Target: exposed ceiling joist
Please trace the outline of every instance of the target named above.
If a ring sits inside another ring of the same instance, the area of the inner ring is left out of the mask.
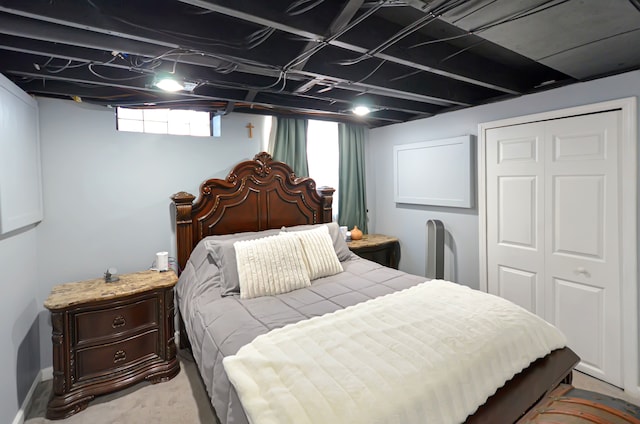
[[[142,106],[146,104],[194,107],[218,113],[241,112],[309,117],[364,123],[372,127],[411,120],[624,71],[640,68],[640,54],[630,46],[640,43],[640,12],[630,0],[419,0],[316,0],[304,3],[295,0],[243,1],[229,0],[155,0],[152,9],[144,2],[121,0],[98,0],[71,2],[44,0],[0,0],[0,71],[31,94],[67,98],[73,95],[97,104]],[[192,90],[169,95],[152,86],[163,73],[189,81]],[[356,118],[351,111],[359,103],[367,103],[376,111],[364,118]]]
[[[253,2],[238,4],[233,0],[221,0],[214,2],[206,0],[179,0],[182,2],[223,14],[273,28],[322,43],[326,40],[322,34],[310,32],[303,28],[307,27],[307,21],[294,26],[271,18],[272,11],[266,2]],[[403,65],[413,67],[449,78],[513,94],[520,94],[512,89],[477,79],[453,73],[433,66],[429,66],[391,55],[382,53],[372,53],[371,56]],[[331,39],[328,43],[344,49],[363,54],[368,54],[368,49],[356,44]]]

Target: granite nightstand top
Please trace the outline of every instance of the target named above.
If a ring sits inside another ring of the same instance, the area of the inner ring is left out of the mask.
[[[49,310],[63,309],[74,305],[97,301],[112,299],[160,288],[173,287],[177,281],[177,276],[173,271],[161,272],[151,270],[134,273],[119,275],[119,282],[105,283],[104,278],[100,278],[77,282],[73,282],[57,285],[53,287],[49,296],[43,304]]]
[[[364,234],[362,240],[353,240],[347,243],[349,248],[354,249],[365,247],[370,247],[380,245],[387,243],[398,242],[398,238],[384,235],[380,234]]]

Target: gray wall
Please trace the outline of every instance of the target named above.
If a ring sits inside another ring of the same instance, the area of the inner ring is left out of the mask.
[[[29,389],[40,369],[40,348],[38,314],[41,307],[41,301],[38,297],[37,282],[36,229],[30,227],[0,236],[0,268],[2,272],[3,289],[0,298],[0,336],[3,346],[0,350],[0,361],[3,365],[3,377],[0,386],[0,423],[11,423],[25,398]]]
[[[139,271],[150,267],[157,251],[167,250],[175,257],[175,246],[169,197],[179,191],[187,191],[197,195],[200,182],[211,177],[224,178],[236,162],[251,158],[259,152],[264,118],[256,115],[232,114],[222,118],[222,138],[208,138],[128,133],[116,131],[114,110],[62,100],[39,99],[44,201],[44,220],[37,228],[38,279],[39,283],[38,298],[43,301],[53,286],[60,283],[101,277],[107,267],[116,267],[120,273]],[[41,363],[43,368],[51,365],[50,319],[47,313],[42,313],[40,332]],[[255,126],[253,138],[249,139],[246,126],[250,121]]]
[[[401,269],[416,274],[425,275],[425,247],[426,233],[425,224],[428,219],[439,219],[443,221],[448,232],[446,253],[445,278],[460,282],[475,288],[479,288],[479,245],[478,234],[479,228],[477,204],[474,209],[466,209],[405,205],[396,205],[393,199],[393,145],[447,138],[467,134],[477,135],[479,123],[627,97],[640,95],[640,70],[629,73],[525,96],[511,100],[452,112],[421,120],[371,130],[369,135],[367,168],[368,200],[372,232],[388,234],[399,237],[402,249]]]

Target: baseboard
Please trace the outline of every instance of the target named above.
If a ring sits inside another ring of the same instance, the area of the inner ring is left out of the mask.
[[[52,367],[39,371],[34,380],[25,398],[12,423],[13,424],[23,424],[25,420],[26,416],[26,412],[31,404],[33,396],[35,392],[37,386],[40,382],[44,380],[43,375],[47,373],[52,377]]]
[[[39,381],[45,381],[53,378],[53,367],[51,366],[41,370],[42,375],[41,376],[41,380]]]

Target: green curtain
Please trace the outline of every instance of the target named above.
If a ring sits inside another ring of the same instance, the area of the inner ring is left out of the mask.
[[[365,181],[365,155],[364,151],[365,135],[365,126],[339,123],[339,183],[338,196],[339,202],[338,220],[340,224],[352,229],[356,224],[365,234],[367,232],[366,186]]]
[[[294,171],[297,177],[305,177],[309,176],[307,156],[307,132],[308,122],[306,119],[278,118],[274,117],[273,124],[275,127],[275,134],[270,145],[271,155],[274,160],[283,162],[289,165]]]

